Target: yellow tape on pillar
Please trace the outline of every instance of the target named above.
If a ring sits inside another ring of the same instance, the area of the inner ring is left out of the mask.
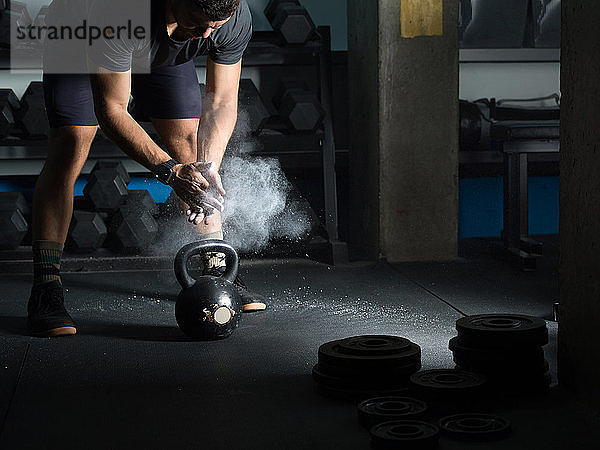
[[[434,36],[443,34],[443,0],[401,0],[401,36],[405,38],[413,38],[419,36]]]

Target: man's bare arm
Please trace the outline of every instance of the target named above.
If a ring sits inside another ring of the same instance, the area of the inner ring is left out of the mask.
[[[239,81],[241,70],[241,59],[238,63],[231,65],[216,64],[209,56],[207,63],[206,78],[206,92],[198,135],[198,149],[197,160],[206,163],[211,163],[204,175],[211,185],[213,195],[220,200],[225,193],[222,186],[218,172],[228,143],[231,136],[237,120],[237,112]],[[214,217],[212,208],[203,208],[187,210],[188,220],[197,224],[203,222],[207,225],[213,222]]]
[[[131,87],[131,72],[112,72],[105,69],[99,68],[97,73],[89,75],[94,96],[95,112],[97,118],[104,133],[129,156],[150,170],[155,166],[172,158],[152,140],[145,131],[131,116],[127,110]]]
[[[131,83],[131,72],[114,72],[99,68],[90,77],[94,101],[96,116],[104,133],[130,157],[152,171],[155,166],[171,159],[169,155],[157,145],[130,115],[127,110],[130,95]],[[178,196],[190,205],[201,206],[207,206],[222,209],[222,204],[218,199],[206,195],[204,190],[211,186],[194,164],[178,165],[173,168],[175,176],[171,184]]]
[[[198,143],[198,161],[213,162],[217,171],[220,166],[224,152],[231,136],[237,120],[238,93],[241,70],[241,61],[232,65],[217,64],[208,57],[206,77],[206,94],[199,128]]]

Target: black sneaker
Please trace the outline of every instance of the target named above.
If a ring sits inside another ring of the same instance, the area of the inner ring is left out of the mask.
[[[266,304],[265,299],[262,295],[248,291],[247,287],[240,277],[236,276],[233,284],[236,286],[242,302],[242,312],[252,312],[264,310],[266,309]],[[225,272],[226,268],[224,265],[219,267],[205,268],[203,270],[203,275],[207,275],[219,277]]]
[[[62,285],[56,281],[32,287],[31,294],[28,303],[28,318],[27,325],[31,334],[38,336],[57,336],[72,335],[76,333],[74,321],[64,307],[64,295]]]

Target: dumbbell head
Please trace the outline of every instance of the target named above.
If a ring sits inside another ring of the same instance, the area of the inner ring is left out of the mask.
[[[42,98],[42,100],[44,95],[43,82],[39,81],[31,81],[23,94],[23,98],[26,98],[30,96]]]
[[[0,138],[8,136],[12,132],[15,122],[13,112],[11,107],[6,103],[0,101]]]
[[[109,225],[109,243],[112,248],[118,251],[125,252],[134,252],[146,250],[155,240],[158,230],[158,226],[156,221],[152,215],[147,211],[139,212],[125,208],[120,208],[113,216]]]
[[[24,216],[28,212],[28,207],[22,194],[14,192],[9,192],[5,193],[0,193],[0,249],[15,249],[20,245],[28,230],[28,224]]]
[[[118,207],[117,211],[112,215],[109,225],[109,233],[108,244],[115,250],[122,252],[135,252],[145,250],[155,241],[158,230],[158,226],[154,216],[158,215],[159,209],[151,196],[147,190],[130,190],[124,203]]]
[[[309,91],[292,90],[287,92],[283,97],[279,109],[279,114],[293,130],[301,132],[314,131],[319,125],[324,117],[325,113],[315,94]]]
[[[316,28],[314,23],[305,7],[299,5],[289,4],[282,4],[277,7],[273,20],[270,22],[273,28],[287,44],[302,44],[309,40],[314,33]]]
[[[100,215],[96,212],[88,211],[74,210],[68,233],[67,245],[71,250],[80,251],[92,251],[101,247],[105,240],[107,235],[106,225]]]
[[[19,110],[20,106],[19,100],[15,93],[14,93],[13,89],[7,88],[2,88],[0,91],[0,104],[7,103],[11,108],[15,112]]]
[[[158,216],[159,208],[148,191],[144,189],[140,190],[129,190],[124,204],[118,208],[121,210],[126,210],[136,212],[140,214],[146,211],[148,212],[153,216]]]
[[[97,170],[114,170],[119,174],[126,185],[130,183],[130,178],[129,174],[124,166],[121,161],[115,160],[98,160],[94,165],[91,171],[91,173]]]
[[[31,214],[31,209],[25,197],[21,192],[4,192],[0,193],[0,210],[12,209],[16,209],[20,211],[24,217],[28,218]]]
[[[83,190],[84,195],[89,201],[96,211],[111,211],[115,210],[125,201],[127,194],[127,187],[121,176],[116,170],[110,169],[95,170],[91,173]]]
[[[49,131],[49,125],[45,108],[43,88],[42,82],[31,82],[20,101],[20,109],[17,115],[16,120],[19,125],[23,130],[26,136],[32,138],[47,138]]]
[[[282,5],[286,5],[300,6],[300,2],[297,0],[270,0],[265,9],[264,13],[268,21],[271,22],[274,20],[278,7]]]
[[[13,30],[18,27],[21,29],[26,29],[31,25],[32,21],[26,5],[25,3],[12,0],[1,7],[0,8],[0,46],[6,48],[10,47],[11,31],[11,26]]]
[[[20,211],[16,210],[0,210],[0,249],[16,249],[20,244],[26,234],[29,226]]]
[[[9,135],[13,129],[15,122],[15,113],[20,109],[19,100],[12,89],[4,88],[0,90],[0,137],[4,137]]]
[[[159,215],[162,217],[169,218],[177,216],[182,214],[182,206],[179,198],[173,189],[170,193],[165,201],[159,205]]]
[[[303,79],[296,77],[281,77],[277,90],[274,95],[272,99],[273,103],[276,108],[279,108],[282,100],[285,94],[289,91],[295,90],[308,91],[309,89],[307,83]]]

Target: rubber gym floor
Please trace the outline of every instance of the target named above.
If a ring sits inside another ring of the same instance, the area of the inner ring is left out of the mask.
[[[486,239],[461,240],[460,257],[454,262],[389,264],[384,261],[331,266],[301,258],[242,259],[241,274],[250,287],[268,297],[268,311],[244,315],[240,326],[230,338],[215,342],[190,342],[183,337],[174,319],[174,301],[179,289],[169,263],[144,265],[143,270],[97,271],[74,271],[63,274],[67,305],[78,324],[77,336],[54,339],[28,337],[24,326],[31,274],[2,270],[0,310],[0,449],[369,449],[369,433],[357,424],[355,403],[322,397],[314,393],[311,373],[321,342],[362,334],[390,334],[406,337],[421,346],[423,369],[454,367],[447,341],[456,334],[454,323],[463,315],[490,313],[521,313],[552,319],[552,305],[557,299],[557,237],[544,237],[546,255],[539,260],[537,272],[522,272],[491,256]],[[504,440],[485,443],[466,443],[441,437],[439,449],[596,449],[599,435],[588,428],[578,404],[556,386],[557,323],[549,321],[550,341],[545,350],[554,381],[549,393],[539,396],[520,395],[489,409],[513,421],[513,434]]]

